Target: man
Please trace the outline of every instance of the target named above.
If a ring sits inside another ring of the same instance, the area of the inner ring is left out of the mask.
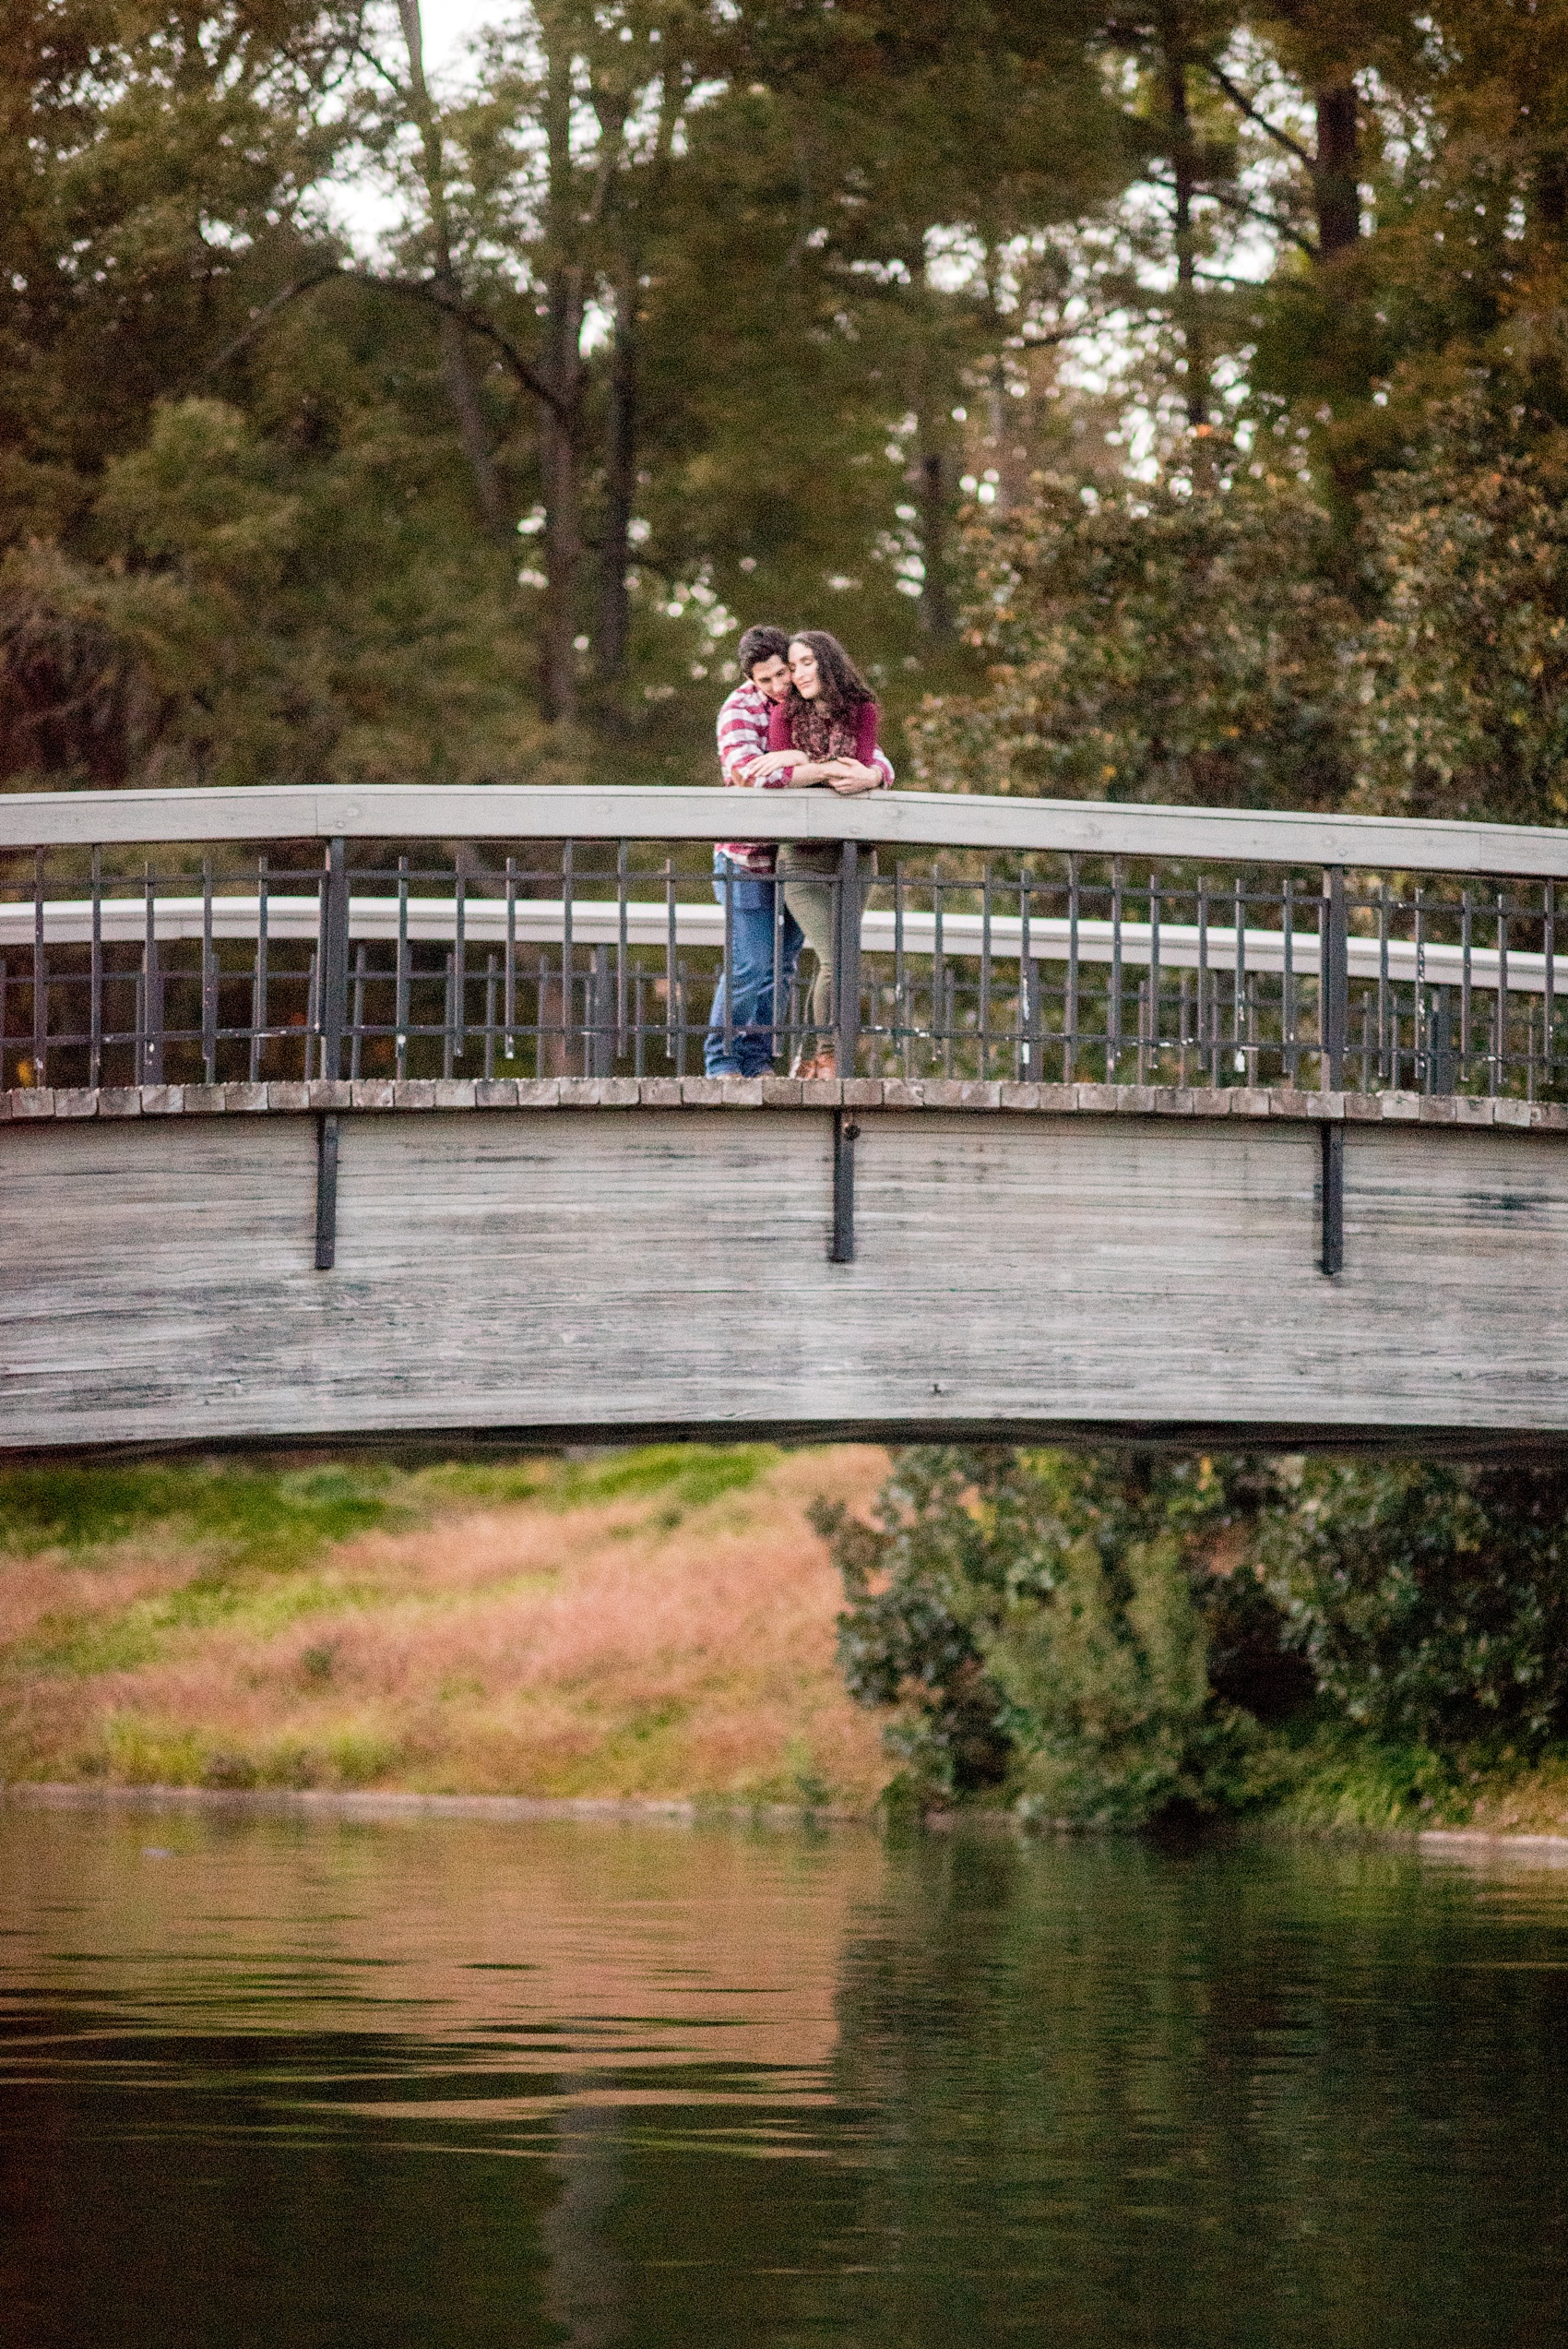
[[[776,912],[775,849],[771,843],[720,841],[715,847],[713,888],[721,906],[730,898],[731,960],[716,990],[705,1047],[705,1069],[709,1076],[754,1076],[772,1068]],[[717,741],[722,781],[728,788],[747,788],[753,766],[766,754],[769,710],[789,690],[788,639],[781,628],[763,626],[747,629],[738,649],[742,682],[726,699],[718,714]],[[803,936],[799,926],[782,907],[778,976],[787,999]],[[763,787],[788,786],[788,772],[774,772]],[[730,1041],[725,1038],[727,997]]]
[[[775,906],[776,852],[772,843],[721,841],[715,846],[714,889],[719,904],[731,899],[731,967],[722,974],[714,998],[705,1046],[705,1070],[710,1076],[754,1076],[772,1067],[776,925],[779,926],[778,976],[787,1002],[804,934],[786,908]],[[789,638],[776,626],[748,628],[738,646],[742,682],[722,703],[716,733],[722,780],[727,788],[747,789],[761,762],[755,788],[789,787],[791,775],[767,760],[768,719],[772,705],[782,700],[790,688]],[[891,783],[892,768],[879,749],[876,762]],[[728,1047],[725,1037],[727,991],[730,1004]]]

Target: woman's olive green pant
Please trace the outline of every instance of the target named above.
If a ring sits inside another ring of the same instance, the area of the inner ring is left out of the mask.
[[[824,1049],[834,1040],[837,999],[837,911],[839,885],[836,873],[800,864],[797,845],[786,842],[778,849],[778,872],[783,881],[785,906],[800,927],[816,960],[816,972],[806,999],[806,1019]],[[859,887],[860,905],[862,914],[875,880],[874,865],[868,871],[869,858],[861,863]]]

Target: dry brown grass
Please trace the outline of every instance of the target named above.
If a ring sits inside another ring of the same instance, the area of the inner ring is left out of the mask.
[[[871,1447],[843,1447],[779,1458],[750,1487],[683,1510],[649,1493],[564,1505],[560,1493],[488,1507],[457,1500],[410,1530],[364,1532],[246,1585],[208,1621],[159,1617],[160,1603],[198,1590],[202,1553],[147,1540],[84,1567],[60,1552],[0,1561],[0,1640],[13,1644],[0,1703],[0,1762],[9,1777],[184,1783],[371,1784],[416,1790],[654,1795],[868,1806],[888,1774],[875,1722],[847,1700],[832,1656],[838,1582],[804,1511],[817,1493],[863,1508],[885,1471],[885,1455]]]

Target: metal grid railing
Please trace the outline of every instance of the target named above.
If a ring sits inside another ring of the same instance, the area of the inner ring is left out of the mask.
[[[839,985],[833,1035],[813,1034],[799,969],[791,979],[782,891],[775,891],[773,1058],[786,1067],[802,1052],[834,1049],[840,1072],[1212,1086],[1241,1084],[1562,1096],[1568,1067],[1557,973],[1555,883],[1252,869],[1238,873],[1075,854],[884,853],[862,913],[868,851],[846,842],[833,881]],[[700,1069],[716,983],[734,943],[735,902],[701,846],[576,841],[398,855],[332,841],[317,869],[232,856],[132,872],[42,849],[0,888],[0,1083],[88,1085],[350,1076],[656,1074]]]

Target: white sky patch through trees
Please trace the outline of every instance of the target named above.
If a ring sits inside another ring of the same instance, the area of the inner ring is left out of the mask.
[[[438,97],[461,73],[465,53],[476,36],[505,14],[505,0],[421,0],[425,71]],[[332,225],[362,252],[371,248],[400,224],[404,211],[377,177],[337,176],[323,190]],[[397,33],[395,11],[386,12],[386,35],[394,42],[397,65],[401,71],[407,62]]]

